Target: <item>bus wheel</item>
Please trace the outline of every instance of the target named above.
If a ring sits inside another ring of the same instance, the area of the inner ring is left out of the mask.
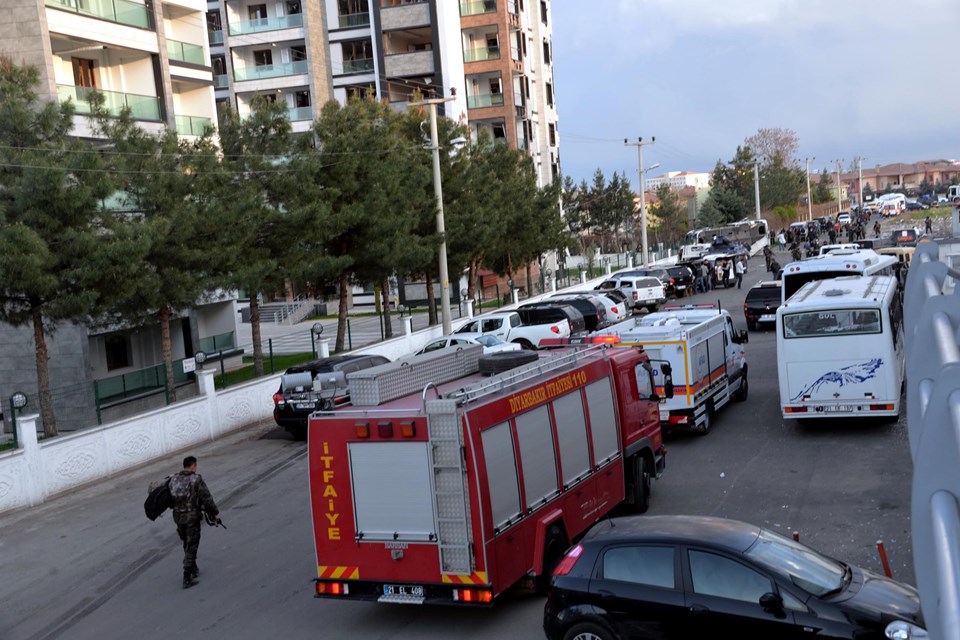
[[[549,527],[545,535],[543,564],[541,574],[537,579],[537,592],[541,594],[546,594],[553,572],[562,559],[567,546],[567,542],[563,531],[558,525],[554,524]]]
[[[635,471],[633,481],[633,505],[636,513],[644,513],[649,509],[649,504],[651,477],[649,472],[646,468],[646,462],[643,456],[638,454],[635,458],[634,469]]]

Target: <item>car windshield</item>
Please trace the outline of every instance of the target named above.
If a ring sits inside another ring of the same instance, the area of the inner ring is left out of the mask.
[[[497,345],[503,343],[500,339],[495,336],[491,335],[482,335],[475,338],[476,342],[484,346],[488,347]]]
[[[797,587],[814,596],[820,596],[840,590],[844,585],[846,567],[842,564],[790,539],[762,529],[757,541],[746,551],[745,555],[770,570],[782,574],[786,574]]]

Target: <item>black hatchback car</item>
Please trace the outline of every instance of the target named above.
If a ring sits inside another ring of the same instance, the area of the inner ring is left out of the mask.
[[[749,290],[744,301],[744,313],[747,326],[750,331],[755,331],[760,323],[776,323],[776,311],[780,305],[782,296],[782,285],[780,280],[760,281]]]
[[[566,319],[570,327],[571,335],[582,333],[587,330],[583,314],[576,308],[566,303],[539,301],[541,302],[527,304],[516,309],[523,325],[533,325],[552,324]]]
[[[576,640],[734,638],[739,640],[807,638],[883,639],[888,625],[904,625],[921,632],[924,624],[917,589],[828,557],[804,545],[757,526],[721,518],[686,516],[639,516],[600,521],[560,562],[553,574],[544,613],[544,629],[549,640]]]
[[[382,356],[369,354],[347,354],[314,360],[290,367],[281,378],[281,387],[272,395],[275,406],[273,414],[276,423],[298,439],[305,439],[307,434],[307,424],[309,415],[318,408],[318,389],[313,388],[313,380],[320,374],[339,372],[343,375],[383,364],[390,363],[389,359]],[[340,398],[345,399],[346,388],[338,391]]]

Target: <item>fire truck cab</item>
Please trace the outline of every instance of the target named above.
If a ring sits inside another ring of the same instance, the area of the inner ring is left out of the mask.
[[[665,465],[656,389],[649,360],[641,348],[593,346],[538,353],[538,360],[487,378],[478,374],[482,346],[449,348],[347,375],[351,402],[310,416],[308,431],[309,480],[318,572],[315,591],[318,597],[414,604],[433,603],[485,605],[516,583],[545,585],[568,545],[619,503],[626,501],[639,513],[647,510],[651,477],[659,477]]]

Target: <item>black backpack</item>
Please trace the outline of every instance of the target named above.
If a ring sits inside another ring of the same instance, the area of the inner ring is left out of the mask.
[[[150,486],[148,495],[144,503],[144,509],[146,516],[149,520],[154,521],[168,509],[173,507],[173,498],[169,486],[170,477],[166,477],[163,481],[156,485],[152,483]]]

